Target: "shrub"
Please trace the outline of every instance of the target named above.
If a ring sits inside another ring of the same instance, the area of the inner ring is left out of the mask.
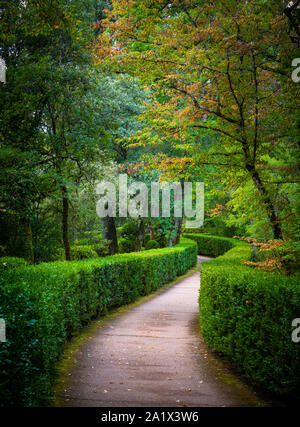
[[[138,247],[138,243],[139,227],[137,222],[135,221],[128,221],[130,222],[126,222],[123,226],[119,228],[119,232],[121,236],[118,241],[119,251],[121,253],[127,253],[136,251]]]
[[[80,260],[94,258],[98,257],[97,253],[92,246],[86,245],[79,246],[73,245],[75,246],[71,246],[71,259],[74,260]],[[63,248],[60,248],[58,252],[57,253],[56,260],[62,261],[65,260],[65,252]]]
[[[286,274],[286,275],[297,274],[299,270],[300,246],[300,242],[277,240],[272,240],[262,243],[246,238],[239,238],[244,240],[249,239],[258,250],[255,257],[252,256],[250,261],[245,262],[245,264],[253,266],[266,271],[275,271]]]
[[[108,243],[107,245],[102,243],[99,244],[96,244],[92,246],[93,249],[97,254],[100,257],[108,256],[110,254],[109,249]]]
[[[128,221],[130,222],[126,222],[121,228],[120,226],[120,231],[121,237],[127,238],[129,237],[133,238],[137,238],[139,233],[139,227],[137,222],[133,221]]]
[[[97,230],[92,230],[94,231],[87,231],[83,233],[83,239],[81,239],[79,240],[87,241],[87,244],[91,245],[92,244],[99,244],[102,240],[102,234],[101,232]],[[80,244],[79,242],[78,244]],[[84,242],[83,244],[85,244]]]
[[[71,336],[90,320],[109,309],[133,302],[138,296],[147,294],[157,289],[177,276],[183,274],[196,263],[197,248],[193,241],[182,239],[181,244],[176,247],[80,261],[45,263],[20,269],[6,270],[0,277],[0,317],[6,319],[7,331],[7,342],[0,345],[0,406],[27,406],[47,404],[50,394],[51,384],[56,364],[62,353],[66,339]]]
[[[134,252],[136,249],[136,240],[128,237],[128,238],[121,237],[118,241],[119,252],[122,253],[127,253]]]
[[[204,227],[194,228],[187,228],[184,226],[182,232],[183,230],[183,233],[199,234],[203,234],[204,232]]]
[[[98,255],[96,251],[94,250],[92,246],[84,245],[82,246],[72,246],[71,249],[71,259],[74,260],[78,260],[94,258],[98,257]]]
[[[147,250],[156,249],[160,248],[160,247],[159,243],[155,240],[149,240],[145,246],[146,251]]]
[[[85,238],[83,238],[81,239],[75,240],[74,243],[77,247],[78,244],[78,246],[89,245],[89,239]]]
[[[157,236],[155,240],[158,242],[160,248],[163,248],[167,246],[167,236],[165,234],[161,234]]]
[[[166,235],[162,234],[158,235],[155,239],[150,240],[150,234],[145,234],[143,242],[146,249],[147,243],[151,240],[151,241],[155,241],[158,243],[158,247],[163,248],[167,246],[167,239]]]
[[[228,238],[203,234],[189,233],[183,233],[184,236],[197,242],[198,250],[198,254],[200,255],[216,257],[221,255],[236,245],[242,243],[230,238]]]
[[[17,268],[24,267],[28,266],[29,264],[25,259],[17,257],[4,257],[0,258],[0,271],[13,269]]]
[[[215,350],[221,352],[255,383],[274,393],[282,396],[299,397],[300,393],[299,369],[300,363],[300,346],[291,340],[293,318],[300,318],[300,296],[299,277],[287,277],[277,273],[263,272],[241,264],[243,260],[250,258],[252,247],[242,242],[231,240],[233,247],[224,255],[203,264],[201,272],[201,284],[199,301],[200,309],[200,323],[203,336],[208,345]],[[226,238],[223,245],[218,246],[223,250],[229,242]],[[201,249],[203,240],[196,239]],[[215,242],[220,240],[211,237]],[[206,241],[205,250],[209,247]],[[209,255],[208,250],[204,253]],[[212,242],[211,247],[215,247]]]

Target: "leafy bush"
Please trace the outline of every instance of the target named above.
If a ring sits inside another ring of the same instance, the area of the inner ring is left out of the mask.
[[[161,234],[157,236],[155,240],[158,242],[160,248],[163,248],[167,246],[167,236],[163,234]]]
[[[72,246],[71,249],[71,256],[72,260],[78,260],[94,258],[98,257],[98,255],[96,251],[94,250],[92,246],[84,245],[82,246]]]
[[[105,244],[101,243],[100,244],[96,244],[92,246],[93,249],[97,254],[100,257],[108,256],[110,254],[109,251],[109,246]]]
[[[1,258],[0,259],[0,271],[10,270],[12,269],[29,266],[29,264],[25,259],[17,257],[3,257]]]
[[[147,250],[156,249],[160,248],[160,247],[159,243],[155,240],[149,240],[145,246],[146,251]]]
[[[123,226],[119,228],[119,232],[121,236],[118,241],[119,251],[121,253],[128,253],[133,252],[137,250],[138,244],[139,227],[137,222],[135,221],[128,221],[130,222],[126,222]]]
[[[87,231],[83,233],[83,239],[81,239],[79,240],[87,241],[87,244],[91,245],[92,244],[99,244],[102,240],[102,234],[101,232],[97,230],[92,230],[94,231]],[[78,244],[80,244],[79,242],[78,240]],[[83,244],[85,244],[84,242]]]
[[[139,233],[139,227],[137,222],[133,221],[128,221],[130,222],[126,222],[121,228],[120,226],[120,231],[121,237],[127,238],[129,237],[133,238],[137,238]]]
[[[182,239],[181,244],[176,247],[80,261],[45,263],[21,269],[5,270],[0,277],[0,317],[6,319],[7,331],[7,342],[0,345],[0,406],[27,406],[47,404],[50,393],[51,384],[56,364],[62,353],[65,341],[90,320],[109,309],[133,302],[137,297],[154,291],[177,276],[183,274],[196,263],[197,248],[193,241]]]
[[[122,253],[120,254],[134,252],[136,249],[136,241],[133,239],[129,238],[125,238],[121,237],[118,241],[119,252]]]
[[[74,260],[80,260],[93,258],[97,258],[99,256],[94,248],[94,247],[87,245],[78,246],[74,245],[75,246],[71,246],[71,259]],[[64,249],[60,248],[58,252],[57,253],[56,260],[62,261],[65,260],[65,254]]]
[[[158,247],[163,248],[167,246],[167,239],[166,235],[162,234],[161,234],[156,237],[156,238],[151,240],[152,242],[154,241],[158,243]],[[144,239],[144,245],[146,249],[147,247],[147,245],[150,240],[150,234],[145,234]],[[155,244],[155,248],[157,247]]]
[[[109,254],[109,249],[108,244],[98,243],[91,244],[89,243],[89,239],[82,239],[75,241],[76,244],[72,249],[75,252],[78,252],[75,248],[75,251],[74,250],[74,248],[80,247],[80,252],[84,253],[85,252],[82,246],[91,248],[92,250],[96,252],[97,255],[101,257],[110,255]],[[92,258],[95,257],[93,253],[93,256],[85,256],[81,259],[88,258]],[[91,255],[91,250],[87,249],[86,253]],[[76,259],[80,259],[81,258],[74,258]]]
[[[227,357],[245,374],[253,381],[268,390],[282,396],[300,396],[299,368],[300,364],[300,346],[291,340],[293,318],[300,318],[300,296],[299,277],[287,277],[277,273],[263,272],[241,264],[242,261],[250,257],[252,248],[245,243],[231,240],[233,247],[224,255],[203,264],[201,272],[201,285],[199,301],[200,307],[200,321],[203,337],[210,347],[222,353]],[[228,243],[227,238],[220,247],[225,248]],[[202,240],[198,239],[201,248]],[[206,241],[205,250],[209,247]],[[208,250],[204,253],[209,255]]]
[[[89,240],[90,239],[84,238],[76,240],[75,240],[74,244],[77,246],[78,245],[80,246],[85,245],[89,245]]]
[[[255,257],[252,257],[250,261],[245,262],[245,264],[267,271],[276,271],[287,275],[296,274],[299,272],[300,246],[300,242],[277,240],[272,240],[262,243],[249,239],[258,250]],[[248,238],[239,238],[245,240]]]

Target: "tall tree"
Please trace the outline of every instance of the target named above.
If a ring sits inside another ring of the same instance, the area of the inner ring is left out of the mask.
[[[91,66],[91,52],[87,51],[95,36],[90,24],[95,20],[95,3],[88,0],[37,2],[33,1],[25,2],[10,0],[3,4],[0,11],[1,17],[0,56],[5,59],[7,67],[7,84],[0,83],[1,96],[0,129],[0,148],[5,168],[1,176],[2,210],[8,209],[16,215],[24,225],[24,229],[28,242],[30,260],[32,260],[31,222],[35,205],[47,196],[59,197],[62,203],[62,235],[67,259],[70,259],[70,246],[68,236],[68,220],[70,187],[83,178],[92,173],[92,161],[94,157],[103,158],[103,145],[105,141],[105,128],[109,120],[101,112],[105,102],[97,74]],[[12,176],[16,182],[11,186]]]
[[[162,137],[175,138],[185,144],[185,151],[190,152],[185,162],[196,165],[212,165],[226,171],[222,175],[225,183],[230,176],[231,186],[235,179],[237,186],[244,180],[250,179],[271,227],[274,238],[282,238],[282,225],[286,213],[282,208],[280,192],[285,185],[300,181],[296,174],[299,131],[297,114],[299,107],[299,87],[291,82],[292,58],[298,56],[295,44],[291,43],[289,25],[284,12],[287,5],[285,1],[258,1],[238,2],[231,0],[213,1],[189,0],[165,2],[161,0],[151,1],[130,0],[112,1],[114,8],[107,20],[108,31],[102,34],[99,43],[99,58],[105,62],[109,45],[116,59],[115,67],[139,75],[142,81],[158,93],[164,93],[168,100],[163,102],[159,100],[149,105],[146,119],[153,129],[151,134],[140,136],[151,140],[154,131]],[[209,149],[202,150],[197,131],[216,136]],[[288,145],[289,156],[281,156]]]

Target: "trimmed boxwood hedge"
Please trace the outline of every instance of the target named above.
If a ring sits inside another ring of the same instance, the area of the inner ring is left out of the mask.
[[[254,382],[269,391],[277,395],[295,399],[300,397],[300,344],[291,340],[293,318],[300,318],[300,289],[299,276],[285,276],[280,274],[261,271],[241,264],[244,259],[249,259],[251,252],[251,246],[237,240],[210,236],[199,236],[195,239],[198,244],[198,253],[215,256],[219,253],[225,252],[226,246],[231,244],[231,249],[222,256],[203,264],[201,271],[201,284],[199,301],[200,309],[200,323],[203,336],[208,345],[215,350],[223,354]],[[210,254],[208,248],[214,248]],[[207,239],[211,239],[210,244]]]
[[[140,296],[148,294],[185,272],[196,264],[197,256],[197,247],[194,241],[183,239],[177,247],[79,261],[46,263],[35,266],[17,268],[1,272],[0,283],[0,317],[5,319],[7,327],[7,343],[0,343],[0,406],[31,406],[47,404],[50,394],[51,380],[55,371],[56,364],[62,353],[66,340],[89,321],[109,309],[132,302]]]
[[[198,253],[205,256],[209,256],[216,257],[223,254],[233,247],[241,242],[230,238],[215,236],[208,235],[204,234],[188,233],[183,233],[184,237],[191,239],[197,242],[198,248]]]

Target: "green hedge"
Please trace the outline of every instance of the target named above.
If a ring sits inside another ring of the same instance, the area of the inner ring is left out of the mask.
[[[183,231],[183,233],[198,234],[203,234],[204,232],[204,227],[193,228],[189,228],[183,227],[182,233]]]
[[[25,259],[17,257],[11,257],[7,256],[5,257],[1,257],[0,260],[0,272],[12,269],[28,266],[29,264]]]
[[[197,242],[198,248],[198,254],[206,256],[210,256],[215,257],[222,255],[229,250],[235,246],[235,245],[240,244],[240,241],[229,238],[208,235],[204,234],[188,233],[183,233],[184,237],[191,239]]]
[[[300,295],[299,276],[284,276],[279,274],[266,272],[242,265],[241,261],[250,257],[251,253],[251,246],[231,239],[232,248],[224,255],[203,264],[201,272],[201,284],[199,301],[200,307],[200,323],[203,336],[208,345],[215,350],[220,352],[233,362],[236,366],[254,382],[269,391],[278,395],[293,398],[300,397],[300,344],[294,343],[291,338],[293,318],[300,318]],[[212,255],[225,248],[229,240],[211,237],[211,248],[220,248],[212,251]],[[207,237],[200,236],[197,240],[199,246],[198,251],[209,256]]]
[[[90,320],[115,307],[132,302],[140,296],[150,293],[176,277],[183,274],[196,264],[197,248],[195,242],[183,238],[181,244],[176,247],[81,261],[45,263],[40,265],[8,270],[2,273],[0,279],[0,317],[5,319],[7,327],[7,343],[0,343],[0,406],[30,406],[46,404],[50,394],[51,380],[55,371],[56,364],[62,353],[66,340]]]
[[[158,242],[159,241],[153,240],[149,240],[145,246],[145,250],[158,249],[160,246]]]

